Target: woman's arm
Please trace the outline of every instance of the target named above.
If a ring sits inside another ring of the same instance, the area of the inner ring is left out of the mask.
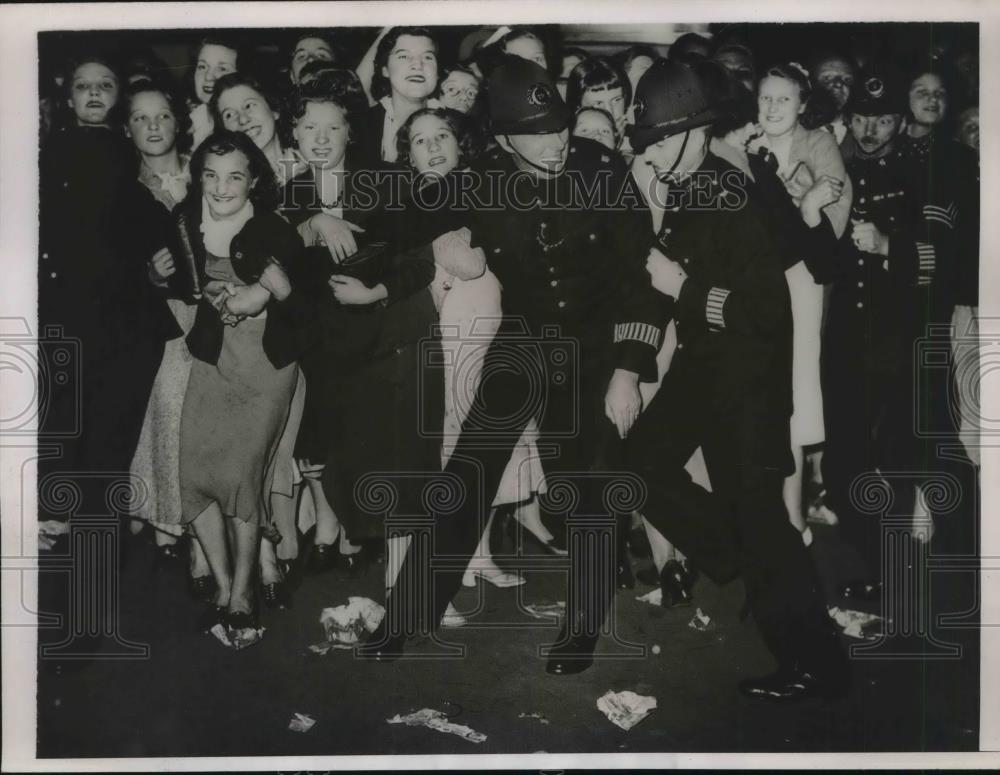
[[[373,99],[371,92],[371,86],[374,74],[374,63],[377,49],[380,43],[385,36],[392,28],[391,26],[386,26],[381,31],[375,40],[365,54],[355,71],[358,76],[370,105],[374,105],[377,101]]]

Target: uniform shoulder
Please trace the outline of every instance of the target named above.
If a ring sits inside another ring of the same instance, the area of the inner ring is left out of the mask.
[[[582,169],[609,169],[622,174],[627,173],[627,166],[621,155],[616,151],[611,150],[597,142],[586,138],[576,137],[570,137],[570,156],[572,167]]]

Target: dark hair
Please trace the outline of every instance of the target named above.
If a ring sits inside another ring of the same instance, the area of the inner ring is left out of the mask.
[[[132,101],[139,94],[148,92],[159,93],[165,98],[177,122],[177,133],[175,146],[178,151],[185,153],[189,150],[193,139],[189,133],[190,119],[187,107],[172,86],[159,79],[151,78],[134,82],[127,86],[121,100],[123,126],[128,129]]]
[[[903,85],[905,89],[906,109],[905,115],[908,121],[913,121],[914,117],[909,107],[909,93],[915,81],[925,75],[934,75],[939,79],[946,93],[947,104],[939,126],[941,130],[951,132],[957,116],[953,102],[956,93],[955,78],[951,70],[936,60],[925,60],[915,64],[908,69],[906,78]]]
[[[353,71],[342,69],[326,71],[314,80],[301,85],[292,92],[281,115],[280,127],[283,145],[287,147],[294,144],[293,131],[296,123],[305,113],[309,103],[332,103],[341,109],[349,125],[349,143],[357,137],[356,123],[369,106],[359,79]]]
[[[707,38],[694,32],[688,32],[678,37],[668,49],[667,58],[674,62],[689,63],[695,59],[702,59],[707,58],[707,52],[711,52],[711,43]],[[700,49],[704,49],[706,54],[700,53]]]
[[[572,118],[570,125],[570,135],[574,133],[580,115],[587,111],[593,111],[603,116],[609,121],[612,131],[612,136],[616,149],[621,139],[616,121],[609,111],[602,108],[589,106],[587,107],[581,107],[577,108]]]
[[[626,76],[610,59],[603,57],[594,57],[582,61],[575,66],[569,76],[567,84],[566,103],[571,110],[575,110],[581,106],[583,96],[587,91],[620,88],[622,89],[625,108],[631,103],[631,84]]]
[[[399,39],[404,35],[428,38],[433,44],[436,53],[438,49],[438,44],[430,29],[425,27],[393,27],[382,39],[377,46],[374,62],[374,71],[370,90],[373,98],[377,100],[391,94],[391,85],[388,78],[381,73],[382,69],[387,65],[388,59]]]
[[[721,117],[714,121],[709,129],[709,136],[719,138],[724,137],[730,132],[756,121],[758,110],[755,95],[732,73],[723,66],[713,60],[703,60],[692,65],[692,69],[696,74],[706,93],[709,103],[721,113]]]
[[[190,164],[191,181],[185,201],[185,205],[197,205],[203,195],[201,177],[208,154],[221,156],[237,150],[247,158],[250,176],[256,181],[250,190],[250,200],[258,214],[276,209],[280,200],[280,190],[276,176],[265,155],[246,134],[227,130],[217,130],[204,140],[193,155]]]
[[[129,82],[134,78],[140,78],[160,83],[164,83],[169,76],[170,72],[165,62],[150,49],[146,48],[141,48],[133,51],[126,61],[122,70],[125,82]]]
[[[529,27],[520,26],[513,28],[507,33],[496,41],[487,46],[480,47],[475,53],[473,58],[484,78],[488,80],[492,71],[510,55],[506,51],[507,44],[521,38],[533,38],[541,43],[546,60],[547,70],[552,72],[554,68],[552,59],[549,55],[549,48],[544,37],[536,29]]]
[[[463,65],[453,65],[440,69],[437,87],[433,95],[434,97],[439,98],[442,96],[442,84],[452,73],[459,72],[472,76],[479,85],[481,79],[469,68]]]
[[[344,68],[334,62],[323,60],[313,60],[304,65],[299,74],[299,86],[302,86],[304,81],[313,80],[326,76],[328,73],[343,72]]]
[[[245,55],[244,47],[236,39],[210,34],[201,38],[192,49],[191,56],[191,69],[188,81],[191,97],[196,103],[200,103],[194,84],[194,79],[197,68],[198,57],[205,46],[212,45],[228,48],[236,53],[236,65],[238,69],[243,68]]]
[[[64,99],[57,104],[60,110],[66,105],[65,98],[71,98],[72,90],[73,74],[82,66],[88,64],[99,64],[110,70],[118,85],[118,99],[108,112],[107,122],[110,127],[122,122],[124,81],[121,76],[121,67],[115,58],[97,53],[86,53],[71,58],[66,62],[64,90]],[[67,106],[64,119],[58,123],[71,126],[75,124],[77,119],[72,108]]]
[[[303,40],[310,39],[317,39],[323,41],[331,51],[332,58],[331,62],[335,63],[343,61],[343,52],[335,42],[331,35],[322,30],[301,30],[292,39],[287,51],[288,73],[290,78],[292,71],[292,61],[298,46]]]
[[[803,104],[807,104],[812,94],[812,87],[809,77],[792,64],[781,63],[770,67],[757,79],[757,89],[759,93],[760,85],[766,77],[776,77],[785,79],[791,81],[797,85],[799,89],[800,100]]]
[[[755,57],[753,51],[744,44],[735,42],[729,42],[723,44],[716,48],[712,55],[712,60],[720,63],[719,58],[723,55],[729,53],[734,53],[743,57],[747,60],[749,69],[749,79],[751,83],[756,79]]]
[[[456,138],[459,148],[459,168],[467,166],[478,157],[481,147],[481,140],[474,124],[466,115],[448,108],[424,108],[414,112],[401,126],[396,137],[398,162],[410,169],[414,169],[410,154],[410,131],[414,122],[424,116],[435,116],[447,124]]]
[[[258,92],[264,99],[270,109],[276,112],[280,112],[280,102],[273,97],[254,77],[241,72],[235,72],[224,75],[216,81],[209,107],[209,111],[216,126],[222,127],[224,124],[218,106],[222,94],[227,90],[241,86],[246,86]]]

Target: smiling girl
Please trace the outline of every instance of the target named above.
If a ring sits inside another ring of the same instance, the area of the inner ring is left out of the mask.
[[[211,36],[203,38],[198,44],[194,57],[194,65],[192,73],[192,87],[194,99],[190,111],[192,142],[192,152],[212,132],[214,125],[208,106],[214,92],[215,83],[224,75],[236,72],[240,57],[240,50],[235,42],[226,38]]]
[[[758,83],[758,124],[764,133],[757,142],[774,158],[780,178],[789,196],[809,226],[814,227],[825,217],[838,239],[846,229],[852,198],[852,188],[835,137],[830,133],[818,129],[808,130],[801,125],[800,118],[806,111],[812,90],[808,75],[800,65],[790,63],[771,67]],[[795,256],[786,273],[791,297],[793,321],[793,414],[791,420],[791,439],[796,472],[786,479],[784,491],[785,505],[792,523],[811,541],[802,511],[803,447],[824,442],[823,400],[820,380],[819,361],[823,299],[823,287],[815,282],[807,266],[809,256]]]
[[[217,585],[216,596],[201,623],[206,630],[220,621],[228,627],[230,640],[238,647],[258,639],[253,584],[262,527],[271,521],[270,498],[275,485],[278,446],[287,424],[298,378],[296,309],[302,294],[295,294],[286,275],[302,247],[296,231],[273,211],[278,201],[277,183],[267,159],[245,134],[220,130],[207,138],[191,160],[192,185],[187,199],[177,211],[178,254],[186,257],[177,287],[198,303],[196,321],[186,341],[194,358],[180,422],[180,477],[182,521],[192,526],[206,552]]]
[[[374,60],[374,72],[371,83],[371,95],[376,102],[362,119],[358,147],[361,164],[367,168],[374,169],[397,160],[396,136],[399,128],[414,112],[425,106],[438,85],[438,46],[429,29],[418,27],[395,27],[388,31],[378,42]]]
[[[616,135],[622,137],[626,120],[626,116],[632,97],[632,89],[628,78],[611,60],[601,57],[592,57],[579,63],[570,74],[567,87],[567,106],[574,111],[583,108],[598,108],[606,111],[614,118]]]

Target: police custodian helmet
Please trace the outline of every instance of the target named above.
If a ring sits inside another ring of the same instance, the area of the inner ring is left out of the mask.
[[[570,120],[570,112],[556,88],[554,80],[547,71],[534,62],[509,54],[491,72],[487,81],[488,103],[492,131],[497,134],[543,134],[559,132],[567,128]]]
[[[708,92],[695,72],[686,65],[662,59],[656,61],[642,76],[637,86],[634,104],[634,122],[628,132],[631,145],[637,154],[642,152],[649,146],[667,137],[712,123],[723,114],[717,107],[712,106]]]

